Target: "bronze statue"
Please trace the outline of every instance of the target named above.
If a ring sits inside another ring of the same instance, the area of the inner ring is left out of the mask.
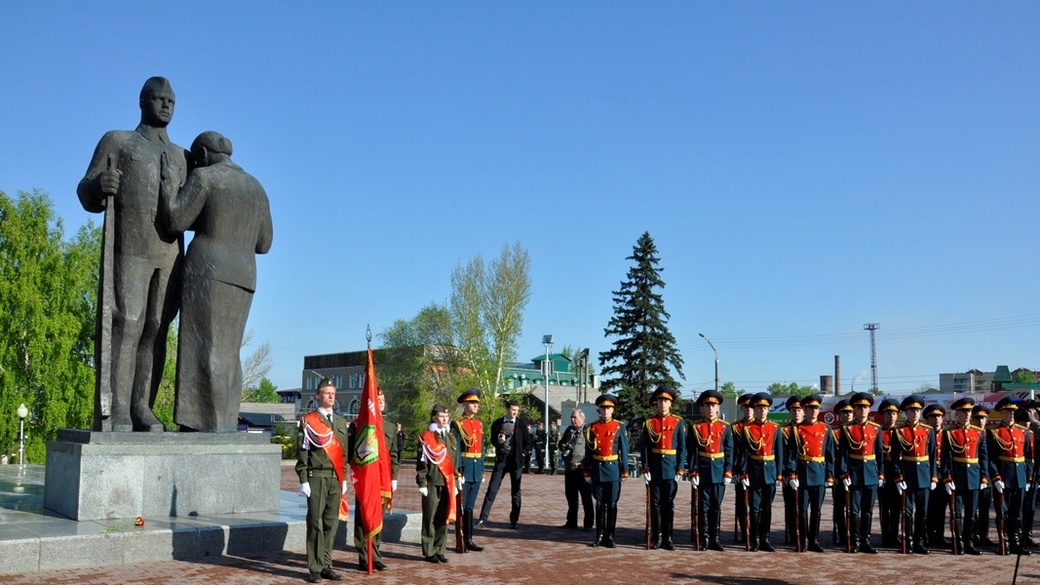
[[[272,243],[273,231],[268,198],[259,182],[231,160],[232,148],[230,140],[215,132],[203,132],[193,142],[191,150],[195,165],[179,192],[175,166],[166,166],[167,156],[162,157],[162,215],[167,221],[165,227],[176,234],[190,229],[194,234],[184,259],[174,419],[182,431],[236,432],[242,386],[242,372],[239,352],[256,282],[255,255],[267,253]]]
[[[97,374],[94,430],[162,432],[164,427],[152,411],[165,362],[167,331],[177,312],[180,295],[180,266],[183,244],[159,214],[160,158],[165,160],[164,172],[171,182],[184,183],[189,167],[189,152],[169,141],[166,128],[174,113],[175,95],[167,79],[155,76],[146,81],[140,93],[141,122],[134,131],[110,131],[103,136],[76,191],[85,211],[105,213],[101,282],[99,286],[96,349]]]

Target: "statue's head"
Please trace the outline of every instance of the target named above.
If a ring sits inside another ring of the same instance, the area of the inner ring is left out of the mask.
[[[168,80],[163,77],[151,77],[145,83],[140,93],[139,103],[142,115],[142,122],[155,127],[165,127],[172,120],[175,101],[175,95]]]
[[[205,131],[196,137],[192,144],[191,149],[192,154],[197,166],[206,166],[214,162],[207,157],[208,154],[231,156],[233,150],[231,141],[219,133],[214,131]]]

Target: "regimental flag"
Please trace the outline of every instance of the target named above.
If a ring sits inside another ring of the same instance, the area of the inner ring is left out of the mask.
[[[384,508],[389,509],[392,497],[390,460],[383,427],[383,420],[378,404],[378,390],[372,349],[369,345],[364,386],[360,403],[359,415],[355,422],[354,447],[349,459],[352,475],[352,481],[358,504],[355,519],[365,528],[364,539],[370,542],[373,536],[382,530]]]

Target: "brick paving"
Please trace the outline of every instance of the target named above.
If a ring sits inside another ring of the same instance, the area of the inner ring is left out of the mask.
[[[353,570],[357,559],[353,549],[334,551],[334,564],[348,582],[403,584],[449,580],[462,583],[509,583],[584,582],[602,585],[613,583],[708,583],[728,585],[820,584],[873,582],[890,583],[956,581],[983,585],[1011,583],[1017,556],[1000,557],[986,549],[981,557],[957,556],[938,550],[927,556],[904,556],[885,548],[878,555],[849,555],[829,548],[827,553],[797,553],[783,544],[782,513],[774,513],[773,543],[779,549],[774,553],[746,553],[742,545],[732,544],[733,509],[732,494],[728,494],[723,519],[725,552],[694,552],[689,544],[690,484],[681,483],[677,503],[677,551],[645,550],[645,490],[639,480],[628,480],[623,484],[615,549],[588,548],[592,533],[560,530],[565,509],[562,476],[528,475],[523,480],[524,505],[518,530],[508,529],[508,485],[503,486],[487,527],[474,536],[486,551],[461,555],[449,552],[446,566],[424,563],[418,544],[384,543],[384,558],[390,570],[371,575]],[[232,556],[19,575],[0,575],[0,583],[15,585],[109,584],[263,584],[301,583],[307,575],[305,554],[298,550],[255,556]],[[418,510],[419,495],[405,472],[394,505],[399,510]],[[1017,583],[1040,583],[1040,554],[1021,558]],[[297,481],[291,467],[282,468],[282,488],[295,490]],[[824,526],[830,527],[829,500],[825,505]],[[830,532],[823,536],[823,547],[830,547]],[[875,527],[873,541],[876,547],[880,537]]]

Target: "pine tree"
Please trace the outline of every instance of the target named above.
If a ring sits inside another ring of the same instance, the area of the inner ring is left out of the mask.
[[[667,327],[669,316],[660,292],[666,285],[661,278],[656,247],[649,233],[645,231],[635,245],[633,254],[625,259],[635,261],[618,291],[613,291],[614,313],[605,330],[605,337],[616,337],[610,350],[599,353],[603,378],[602,389],[606,392],[617,392],[620,403],[615,416],[622,419],[647,416],[651,412],[650,394],[660,384],[678,391],[678,386],[672,375],[672,369],[684,380],[683,361],[676,347],[676,340]]]

